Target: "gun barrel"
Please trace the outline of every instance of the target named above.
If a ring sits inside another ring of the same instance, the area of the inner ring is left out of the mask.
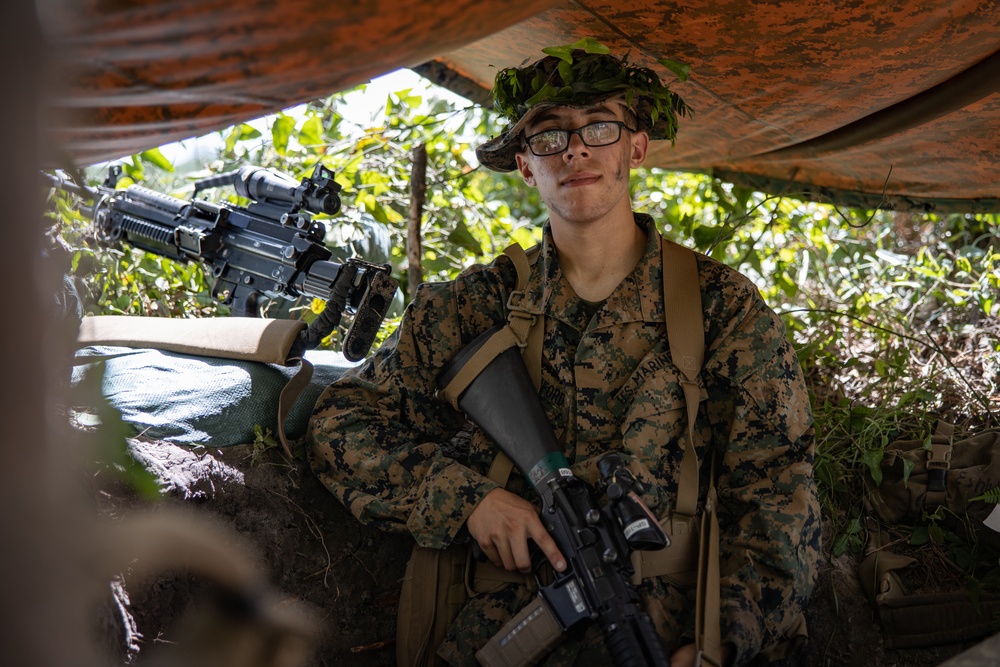
[[[191,203],[181,199],[160,193],[142,186],[132,185],[125,189],[125,193],[128,198],[139,201],[175,215],[180,215]]]

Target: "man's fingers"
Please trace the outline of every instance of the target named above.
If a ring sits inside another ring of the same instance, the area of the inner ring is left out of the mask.
[[[537,508],[528,501],[502,489],[495,489],[488,493],[470,515],[467,521],[467,526],[472,537],[478,541],[483,551],[493,564],[510,571],[531,572],[531,556],[528,545],[529,539],[534,541],[557,570],[562,571],[566,569],[565,559],[540,521]]]
[[[537,527],[533,526],[530,535],[537,545],[542,551],[555,569],[560,572],[564,571],[566,568],[565,558],[552,538],[539,521]]]
[[[523,574],[527,574],[531,572],[531,562],[530,551],[526,537],[525,539],[513,540],[511,544],[513,560],[515,568]]]

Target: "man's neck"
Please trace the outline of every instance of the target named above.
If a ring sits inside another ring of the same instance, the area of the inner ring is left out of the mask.
[[[624,278],[628,276],[644,254],[646,243],[646,233],[635,221],[630,205],[617,208],[605,217],[585,224],[571,224],[555,219],[551,220],[553,238],[558,252],[560,268],[578,296],[585,300],[595,302],[605,300]]]

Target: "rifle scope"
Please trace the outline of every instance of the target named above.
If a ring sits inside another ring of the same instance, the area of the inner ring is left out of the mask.
[[[301,184],[281,174],[261,167],[251,166],[244,166],[237,171],[233,179],[233,185],[237,194],[255,201],[276,204],[296,204],[312,212],[333,215],[340,211],[341,203],[338,193],[340,187],[331,179],[319,186],[314,186],[313,181],[308,179]]]

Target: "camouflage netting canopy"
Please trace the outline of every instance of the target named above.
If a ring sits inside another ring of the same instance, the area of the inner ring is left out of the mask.
[[[681,124],[676,147],[660,141],[648,164],[669,169],[710,172],[727,181],[766,191],[851,205],[929,211],[1000,211],[1000,4],[970,0],[944,3],[891,0],[846,4],[830,0],[775,2],[768,0],[577,0],[561,3],[533,0],[375,0],[361,4],[305,0],[186,3],[175,0],[39,0],[39,14],[65,85],[52,107],[57,128],[52,135],[49,162],[87,164],[208,132],[349,87],[401,67],[409,67],[452,90],[484,104],[496,70],[540,55],[540,48],[591,36],[673,82],[673,75],[656,61],[667,56],[691,65],[691,79],[674,87],[695,112]]]

